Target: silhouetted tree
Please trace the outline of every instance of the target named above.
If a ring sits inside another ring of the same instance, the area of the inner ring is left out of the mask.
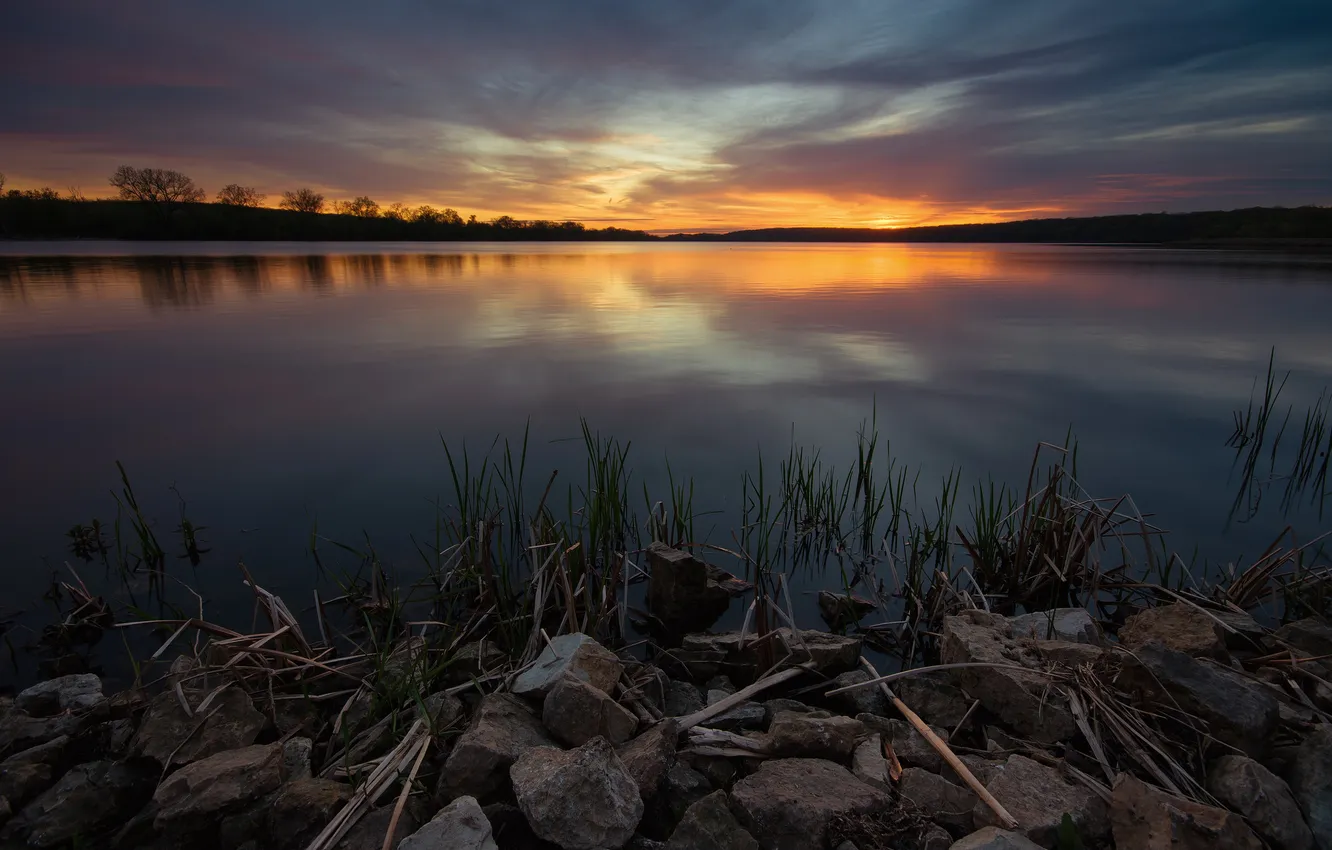
[[[110,184],[119,190],[119,197],[123,200],[147,201],[162,204],[189,202],[203,202],[206,193],[184,174],[173,170],[146,168],[142,169],[121,165],[109,180]]]
[[[449,208],[438,210],[428,205],[422,205],[410,213],[410,221],[427,224],[442,224],[452,226],[459,226],[463,225],[463,220],[456,210]]]
[[[380,216],[380,208],[378,204],[367,196],[359,196],[350,201],[339,201],[334,204],[334,213],[364,218],[375,218]]]
[[[229,184],[216,194],[216,202],[220,204],[248,207],[258,207],[262,205],[266,197],[254,188],[235,184]]]
[[[308,188],[302,188],[295,191],[287,191],[283,193],[283,198],[279,205],[283,209],[300,212],[315,213],[323,212],[326,197]]]
[[[3,172],[0,172],[0,190],[4,190],[3,189],[4,184],[5,186],[6,178]]]
[[[409,219],[411,215],[411,210],[401,203],[395,202],[382,212],[383,218],[399,221],[405,221]]]

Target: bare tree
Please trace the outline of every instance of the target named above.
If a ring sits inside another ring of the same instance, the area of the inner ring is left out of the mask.
[[[2,172],[0,172],[0,190],[3,190],[6,180],[5,174]]]
[[[302,188],[295,191],[287,191],[283,193],[283,198],[279,205],[281,209],[311,213],[322,213],[324,208],[326,197],[308,188]]]
[[[340,201],[335,203],[334,211],[339,214],[367,218],[375,218],[380,216],[380,208],[378,204],[367,196],[359,196],[350,201]]]
[[[395,202],[382,212],[383,218],[401,221],[405,221],[411,218],[412,211],[403,204],[398,202]]]
[[[233,183],[226,186],[216,194],[216,202],[220,204],[248,207],[261,207],[267,196],[252,187],[243,186]]]
[[[109,181],[112,186],[118,189],[120,199],[152,202],[162,204],[190,202],[198,203],[205,201],[206,193],[184,174],[172,170],[148,168],[141,169],[123,165],[118,168]]]

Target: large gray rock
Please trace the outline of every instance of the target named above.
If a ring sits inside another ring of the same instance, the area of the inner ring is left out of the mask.
[[[606,693],[611,693],[623,672],[623,665],[619,658],[586,634],[574,633],[559,636],[551,640],[532,666],[519,675],[514,682],[512,690],[515,695],[541,699],[565,677],[578,679]]]
[[[621,847],[632,837],[645,810],[638,785],[605,739],[594,738],[580,747],[566,751],[543,747],[527,750],[513,765],[510,774],[520,810],[537,836],[568,850],[596,850]]]
[[[1205,656],[1226,659],[1225,631],[1215,620],[1193,605],[1177,603],[1146,609],[1128,618],[1119,631],[1120,645],[1134,652],[1153,640],[1172,650],[1194,656]]]
[[[39,793],[47,789],[65,770],[72,739],[68,736],[62,736],[51,741],[15,754],[0,763],[0,797],[8,801],[12,807],[19,808]]]
[[[621,706],[604,691],[573,677],[566,677],[553,687],[544,700],[542,711],[542,723],[556,739],[569,746],[580,746],[594,737],[600,736],[617,745],[632,738],[639,722],[634,714]]]
[[[1139,647],[1135,654],[1137,665],[1126,666],[1122,675],[1125,682],[1151,700],[1173,707],[1177,705],[1185,711],[1206,721],[1210,734],[1254,757],[1261,757],[1266,750],[1279,719],[1279,704],[1264,685],[1210,660],[1201,660],[1153,641]]]
[[[86,846],[103,846],[99,842],[146,804],[152,794],[157,773],[141,764],[123,764],[101,761],[75,766],[54,785],[39,796],[0,830],[0,845],[10,847],[10,841],[34,848],[65,847],[77,840],[86,842]]]
[[[1066,740],[1077,734],[1078,729],[1065,700],[1049,687],[1049,678],[1036,672],[1012,667],[1039,667],[1042,661],[1032,648],[1012,638],[1009,633],[1010,626],[1005,618],[976,611],[966,611],[961,614],[945,618],[942,626],[941,659],[944,664],[985,664],[953,670],[954,683],[980,700],[983,706],[1026,737],[1048,743]]]
[[[159,786],[152,797],[159,808],[154,822],[158,830],[169,835],[187,835],[213,829],[222,816],[238,811],[277,788],[282,780],[282,749],[276,745],[259,745],[225,751],[191,763],[172,774]]]
[[[1022,834],[1001,829],[993,826],[989,826],[972,833],[952,844],[949,850],[1043,850],[1042,846],[1032,842]]]
[[[1256,832],[1275,850],[1309,850],[1314,846],[1313,837],[1287,784],[1256,761],[1240,755],[1225,755],[1211,766],[1207,780],[1208,791],[1228,808],[1243,815]]]
[[[1290,787],[1320,850],[1332,850],[1332,727],[1324,724],[1317,727],[1299,749],[1291,766],[1288,778]]]
[[[475,798],[468,796],[458,798],[441,810],[427,823],[399,844],[397,850],[499,850],[493,837],[491,824]]]
[[[130,747],[135,753],[152,759],[166,767],[186,764],[225,751],[249,746],[254,743],[266,723],[264,716],[255,709],[249,695],[239,687],[232,685],[218,694],[204,712],[187,715],[174,692],[168,691],[157,696],[148,708]]]
[[[675,762],[678,738],[678,725],[674,719],[667,718],[618,748],[616,753],[639,787],[641,797],[646,801],[655,795],[668,771]]]
[[[741,826],[729,808],[725,792],[717,791],[701,799],[690,806],[666,845],[666,850],[759,850],[758,842]]]
[[[1011,755],[986,788],[1018,821],[1020,831],[1035,843],[1054,847],[1063,817],[1068,814],[1083,840],[1091,844],[1097,843],[1110,832],[1106,808],[1103,800],[1081,784],[1075,784],[1064,778],[1057,770],[1020,755]],[[977,826],[1001,826],[995,813],[979,799],[973,806],[973,817]]]
[[[1034,612],[1009,618],[1011,631],[1014,637],[1065,641],[1078,643],[1099,644],[1102,640],[1100,629],[1086,608],[1059,608],[1048,611]]]
[[[792,757],[820,758],[843,762],[851,756],[855,748],[857,738],[864,734],[865,728],[861,722],[847,717],[829,715],[825,712],[805,713],[782,711],[774,717],[768,733],[772,751],[779,756]]]
[[[805,850],[827,846],[829,824],[836,816],[866,813],[886,808],[892,803],[888,795],[858,780],[846,769],[832,762],[818,759],[779,759],[764,762],[754,773],[736,782],[732,790],[732,799],[738,815],[750,833],[768,850]]]
[[[82,711],[95,708],[105,702],[100,678],[92,673],[63,676],[36,684],[19,693],[15,700],[15,706],[33,717],[46,717],[68,711]]]
[[[1238,815],[1168,794],[1126,774],[1120,774],[1115,781],[1111,797],[1109,814],[1115,847],[1138,850],[1260,850],[1262,843]]]
[[[898,785],[901,796],[921,809],[930,819],[956,833],[965,833],[973,827],[973,809],[977,802],[977,796],[968,789],[950,782],[942,777],[919,768],[909,768],[904,770]]]
[[[509,770],[518,757],[531,748],[554,745],[530,708],[520,700],[506,694],[489,694],[484,697],[476,710],[469,728],[457,741],[446,762],[440,789],[446,801],[462,796],[471,796],[482,799],[508,783]]]

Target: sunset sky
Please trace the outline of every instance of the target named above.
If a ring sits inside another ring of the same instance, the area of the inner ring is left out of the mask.
[[[465,0],[444,2],[44,0],[6,3],[0,13],[0,167],[13,187],[79,187],[88,197],[109,194],[106,178],[121,163],[182,169],[211,193],[229,181],[254,185],[274,202],[283,190],[310,185],[334,199],[366,194],[378,201],[455,207],[465,215],[568,219],[652,230],[711,230],[784,225],[893,226],[1062,215],[1332,203],[1332,1],[1308,0],[1156,2],[1085,0]]]

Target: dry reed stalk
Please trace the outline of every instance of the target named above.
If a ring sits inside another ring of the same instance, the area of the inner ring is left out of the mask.
[[[392,850],[392,845],[397,826],[409,795],[416,776],[429,749],[430,739],[426,739],[425,745],[421,746],[418,754],[410,772],[403,784],[403,788],[396,802],[384,839],[381,850]]]
[[[1015,665],[1008,665],[986,662],[962,662],[958,663],[935,665],[915,668],[881,676],[875,671],[874,678],[861,682],[827,691],[824,696],[830,697],[835,695],[878,685],[883,685],[894,680],[924,673],[971,667],[984,667],[998,669],[1010,669],[1030,673],[1041,673],[1042,671]]]

